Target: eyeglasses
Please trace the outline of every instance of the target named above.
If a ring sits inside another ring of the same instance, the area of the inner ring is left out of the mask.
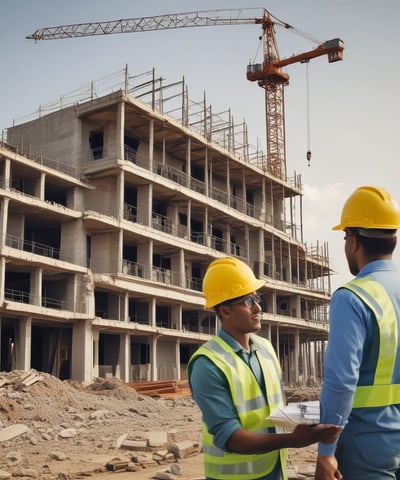
[[[242,298],[238,300],[234,300],[231,302],[226,302],[225,305],[230,306],[243,304],[243,305],[252,310],[255,304],[261,305],[261,301],[262,301],[259,295],[257,294],[253,294]]]

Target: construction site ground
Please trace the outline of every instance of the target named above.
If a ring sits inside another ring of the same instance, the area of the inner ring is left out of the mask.
[[[0,372],[0,480],[17,477],[21,480],[35,478],[43,480],[71,480],[89,477],[100,480],[145,480],[155,478],[190,480],[204,478],[203,457],[201,450],[201,417],[199,409],[191,397],[186,382],[169,382],[134,384],[124,384],[116,379],[97,379],[92,385],[84,386],[75,381],[62,381],[47,374],[32,370],[28,372],[22,371]],[[289,452],[290,479],[311,477],[315,467],[315,446]],[[294,389],[287,392],[289,401],[299,401],[318,398],[318,389]],[[144,444],[152,434],[168,437],[168,442],[155,447],[135,448]],[[178,462],[180,475],[164,474]],[[170,452],[171,441],[179,447],[178,458]]]

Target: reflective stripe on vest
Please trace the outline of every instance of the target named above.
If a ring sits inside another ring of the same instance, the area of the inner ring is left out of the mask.
[[[269,342],[257,336],[251,336],[252,342],[260,355],[257,355],[265,378],[268,401],[268,405],[256,380],[250,369],[230,346],[219,337],[215,336],[196,351],[189,361],[189,368],[193,360],[199,356],[205,355],[224,373],[228,382],[233,402],[237,410],[239,418],[244,429],[260,433],[268,433],[268,427],[273,425],[265,419],[272,410],[283,406],[283,398],[280,379],[281,375],[280,366],[273,349]],[[205,465],[205,476],[223,480],[249,480],[264,476],[271,472],[280,458],[283,472],[283,478],[287,479],[286,472],[286,449],[259,454],[243,454],[223,451],[215,445],[213,436],[209,433],[205,424],[203,424],[203,445]]]
[[[358,385],[355,392],[353,403],[353,408],[372,407],[386,406],[400,403],[400,385],[391,383],[397,354],[398,342],[398,328],[396,311],[390,298],[385,288],[378,282],[368,277],[351,280],[344,287],[355,293],[372,311],[376,319],[379,331],[379,353],[374,377],[374,381],[372,385]]]

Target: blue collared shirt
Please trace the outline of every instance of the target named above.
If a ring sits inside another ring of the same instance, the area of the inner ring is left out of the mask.
[[[379,330],[373,314],[363,301],[352,292],[342,288],[333,294],[330,306],[330,328],[327,348],[324,361],[324,378],[320,401],[321,411],[321,423],[329,423],[346,426],[337,443],[351,442],[352,436],[374,432],[378,457],[380,449],[384,450],[385,442],[380,441],[389,431],[393,442],[400,442],[400,406],[396,405],[385,407],[352,409],[353,396],[358,382],[365,384],[372,383],[379,351]],[[356,278],[370,276],[383,285],[392,299],[396,312],[400,332],[400,273],[393,261],[387,260],[372,261],[360,271]],[[320,443],[317,451],[323,455],[333,455],[337,444],[326,444]],[[400,353],[397,354],[393,383],[400,383]]]

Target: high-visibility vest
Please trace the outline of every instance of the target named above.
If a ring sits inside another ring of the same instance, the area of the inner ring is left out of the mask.
[[[206,356],[224,373],[228,382],[232,399],[237,411],[243,429],[261,433],[268,433],[268,427],[274,426],[266,418],[273,410],[284,405],[281,382],[281,367],[272,346],[269,341],[253,334],[252,339],[265,381],[268,404],[250,368],[224,340],[217,335],[201,346],[194,354],[189,361],[188,368],[190,373],[192,362],[199,356]],[[287,479],[286,472],[286,463],[287,453],[286,449],[276,450],[266,453],[243,454],[224,451],[215,445],[213,436],[208,431],[203,421],[203,445],[205,468],[205,475],[214,479],[227,480],[249,480],[266,475],[272,471],[280,458],[284,480]]]
[[[379,351],[373,383],[370,385],[358,385],[355,392],[353,403],[353,408],[376,407],[381,407],[396,404],[400,404],[400,384],[392,384],[393,372],[396,360],[398,347],[398,327],[396,311],[389,295],[384,287],[377,281],[369,277],[363,277],[361,278],[356,278],[344,285],[344,287],[352,291],[371,309],[376,319],[379,331]]]

